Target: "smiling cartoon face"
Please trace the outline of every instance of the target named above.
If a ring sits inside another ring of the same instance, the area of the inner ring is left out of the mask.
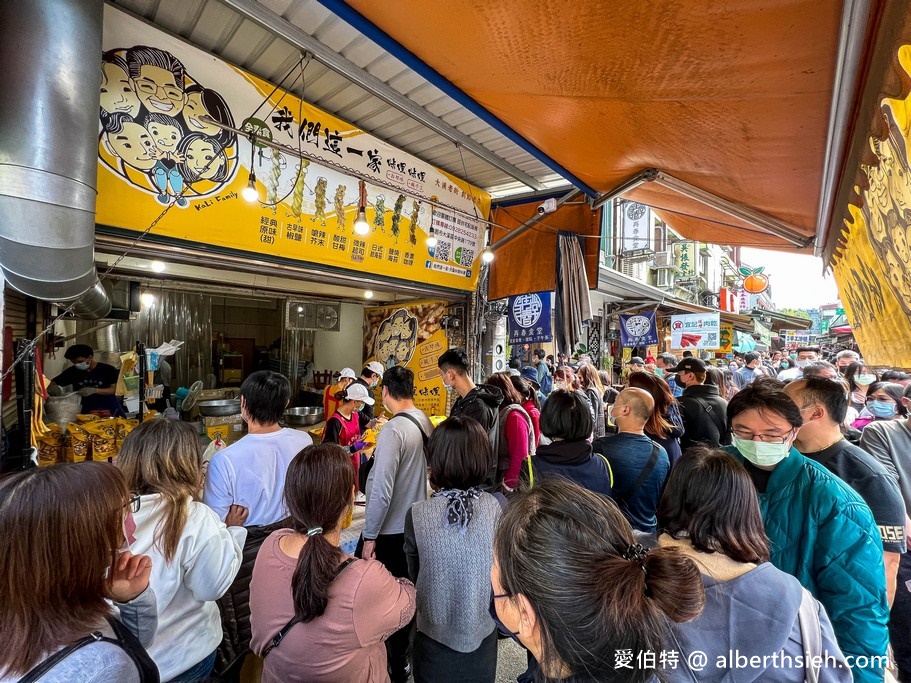
[[[122,113],[134,118],[138,115],[141,105],[139,98],[134,91],[127,74],[120,66],[112,63],[103,63],[102,68],[103,73],[100,94],[100,107],[109,114]]]
[[[182,136],[182,131],[178,126],[154,121],[150,121],[145,125],[152,138],[155,146],[162,152],[174,152]]]
[[[202,117],[210,115],[203,102],[201,92],[193,92],[188,94],[185,106],[183,110],[183,116],[188,128],[192,132],[198,132],[213,136],[217,135],[222,131],[218,127],[202,120]]]
[[[142,103],[150,113],[162,113],[173,117],[178,115],[184,107],[185,97],[183,90],[177,85],[174,74],[166,69],[149,65],[142,65],[139,69],[139,74],[133,83],[137,94]]]
[[[157,163],[152,151],[154,146],[151,136],[145,128],[135,122],[126,122],[118,133],[107,133],[107,142],[112,152],[130,166],[145,171],[149,170]]]
[[[187,148],[185,154],[187,167],[198,179],[211,179],[218,174],[225,163],[225,157],[223,152],[216,150],[216,146],[212,141],[202,138],[191,141]]]

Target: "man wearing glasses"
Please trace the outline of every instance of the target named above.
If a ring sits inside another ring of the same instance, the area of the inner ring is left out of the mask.
[[[727,411],[733,445],[726,449],[744,465],[756,486],[766,531],[771,543],[771,561],[776,567],[795,576],[826,608],[842,651],[853,658],[885,656],[888,642],[888,609],[882,542],[871,511],[858,494],[822,466],[800,454],[793,445],[803,421],[800,408],[783,390],[784,385],[777,380],[761,378],[737,393],[729,403]],[[874,660],[870,666],[854,666],[855,681],[864,683],[883,680],[882,660]]]

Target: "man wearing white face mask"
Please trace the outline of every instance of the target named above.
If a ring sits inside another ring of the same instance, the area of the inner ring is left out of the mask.
[[[815,362],[819,360],[819,348],[813,347],[802,347],[797,349],[796,367],[791,368],[783,371],[778,375],[778,379],[784,382],[791,381],[802,377],[803,368],[810,363]]]
[[[727,414],[734,445],[726,449],[745,466],[758,491],[761,511],[772,551],[771,560],[776,567],[796,577],[826,608],[840,646],[846,655],[876,657],[885,655],[888,643],[888,609],[882,542],[871,511],[856,492],[822,466],[799,453],[793,445],[803,421],[800,409],[784,391],[782,382],[763,378],[737,393],[729,403]],[[855,680],[864,683],[883,680],[882,667],[853,668]]]

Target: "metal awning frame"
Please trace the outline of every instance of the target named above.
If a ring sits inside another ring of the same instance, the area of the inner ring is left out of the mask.
[[[805,248],[813,244],[813,238],[804,235],[799,231],[783,222],[758,210],[729,200],[691,184],[663,171],[653,168],[647,168],[634,175],[611,190],[598,196],[591,203],[593,210],[647,183],[653,183],[749,224],[766,233],[784,240],[799,248]]]

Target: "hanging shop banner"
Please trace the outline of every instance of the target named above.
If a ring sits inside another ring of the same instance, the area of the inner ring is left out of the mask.
[[[415,405],[429,416],[445,415],[447,395],[436,360],[450,346],[441,322],[447,311],[447,303],[440,301],[423,301],[401,306],[373,307],[365,309],[364,364],[376,360],[388,368],[398,365],[407,367],[415,373]],[[375,392],[376,401],[381,402],[381,389]]]
[[[722,323],[720,327],[719,345],[717,350],[721,353],[732,353],[733,351],[734,333],[733,324]]]
[[[621,245],[620,253],[645,249],[651,249],[651,211],[646,205],[630,201],[621,203],[622,214]]]
[[[550,342],[553,340],[551,292],[541,292],[508,297],[508,333],[510,345]]]
[[[719,347],[720,337],[720,314],[716,313],[674,315],[671,319],[671,346],[675,349],[697,349],[714,350]]]
[[[911,236],[907,219],[911,198],[911,95],[902,99],[882,98],[874,114],[878,125],[884,126],[883,137],[867,137],[867,158],[873,158],[873,164],[861,164],[854,185],[860,195],[861,207],[849,203],[845,222],[847,234],[834,259],[833,270],[847,315],[854,328],[853,333],[866,362],[870,365],[911,368],[911,321]],[[902,45],[897,50],[896,66],[901,82],[906,82],[911,75],[911,45]]]
[[[286,92],[107,5],[104,12],[97,216],[98,224],[141,233],[168,207],[168,212],[151,231],[156,236],[257,254],[268,259],[290,259],[463,290],[475,289],[485,231],[478,219],[488,216],[490,199],[486,193],[374,137]],[[309,162],[213,126],[208,118],[306,152],[317,159]],[[446,224],[435,250],[425,245],[432,218]],[[363,199],[354,172],[392,185],[395,191],[368,184]],[[371,232],[357,235],[354,224],[362,200]],[[241,197],[253,171],[259,201],[250,204]],[[318,163],[320,159],[352,170],[352,175]],[[438,217],[426,201],[443,204]]]
[[[653,345],[658,344],[658,336],[656,324],[656,311],[647,312],[629,315],[620,315],[621,346],[627,348]]]
[[[911,346],[907,343],[911,336],[911,324],[903,305],[909,303],[896,297],[895,290],[903,286],[902,268],[890,260],[891,268],[888,274],[884,270],[871,242],[864,213],[852,205],[849,208],[854,218],[845,245],[832,268],[848,318],[854,326],[853,334],[866,362],[871,365],[904,368],[911,368]],[[892,282],[892,277],[898,273],[898,282]]]

